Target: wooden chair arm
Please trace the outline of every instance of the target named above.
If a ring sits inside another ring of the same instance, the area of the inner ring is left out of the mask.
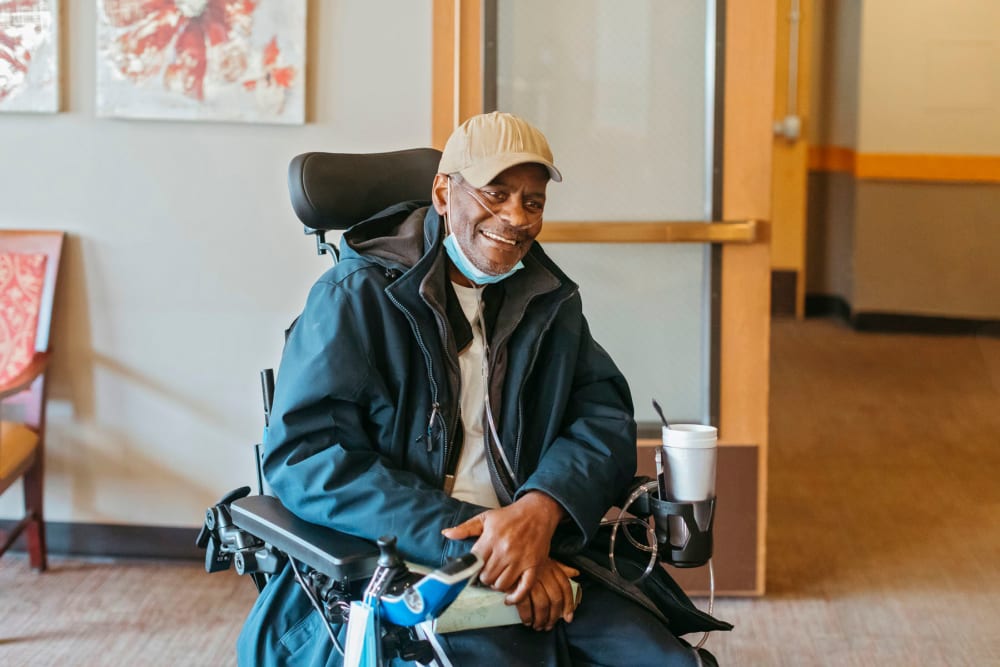
[[[0,386],[0,401],[28,389],[38,376],[44,372],[47,366],[50,356],[48,352],[36,352],[27,367],[20,373],[16,376],[12,378],[6,383]]]

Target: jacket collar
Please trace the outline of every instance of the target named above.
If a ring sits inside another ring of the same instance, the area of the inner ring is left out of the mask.
[[[345,258],[352,255],[361,256],[383,267],[401,271],[402,275],[387,287],[385,291],[413,314],[417,313],[421,302],[443,315],[454,325],[456,317],[462,319],[457,303],[449,304],[455,297],[448,278],[448,260],[443,248],[444,226],[442,217],[431,207],[409,202],[391,208],[376,216],[349,229],[342,240],[342,254]],[[570,294],[579,287],[561,271],[536,241],[523,260],[524,268],[503,281],[487,288],[486,295],[489,310],[496,312],[496,327],[489,337],[496,342],[505,341],[517,327],[534,299],[556,292]],[[495,311],[498,294],[500,303],[499,312]],[[489,325],[494,320],[490,312]],[[461,325],[455,332],[460,334]]]

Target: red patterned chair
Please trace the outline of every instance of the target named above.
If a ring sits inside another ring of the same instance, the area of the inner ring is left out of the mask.
[[[49,335],[54,294],[64,236],[63,232],[0,230],[0,402],[3,418],[0,422],[0,495],[19,479],[23,480],[25,516],[8,531],[0,533],[0,555],[4,554],[21,532],[25,533],[31,566],[43,572],[47,565],[43,516],[43,492],[46,372],[49,355]]]

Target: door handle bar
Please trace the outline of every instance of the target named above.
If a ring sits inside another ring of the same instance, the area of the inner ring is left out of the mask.
[[[544,243],[681,243],[750,244],[767,240],[767,222],[759,220],[749,219],[729,221],[546,221],[537,239]]]

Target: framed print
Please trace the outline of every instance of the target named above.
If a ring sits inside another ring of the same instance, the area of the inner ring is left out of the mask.
[[[97,114],[106,117],[254,122],[297,124],[304,123],[304,89],[306,0],[97,0]]]
[[[0,111],[35,112],[56,112],[59,108],[59,0],[0,0]]]

